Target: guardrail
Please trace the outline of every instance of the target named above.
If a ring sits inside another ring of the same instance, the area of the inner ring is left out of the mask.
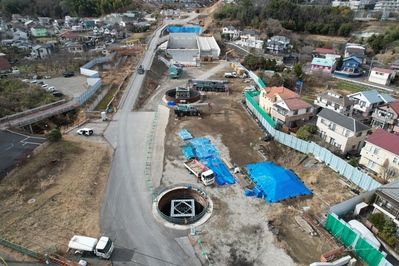
[[[19,118],[20,117],[33,113],[43,110],[44,110],[53,106],[59,105],[67,101],[64,99],[53,103],[52,103],[40,106],[40,107],[35,108],[31,109],[15,114],[7,116],[0,118],[0,123],[3,122],[8,121],[11,119]]]

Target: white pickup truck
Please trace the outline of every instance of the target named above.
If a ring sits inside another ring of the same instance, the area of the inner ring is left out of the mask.
[[[185,167],[187,168],[189,172],[193,174],[206,186],[213,184],[215,181],[215,177],[214,172],[204,165],[197,160],[195,159],[191,159],[185,162],[184,163]]]
[[[114,245],[111,239],[103,235],[100,239],[84,236],[75,235],[70,239],[68,246],[68,250],[75,250],[75,254],[82,255],[86,252],[93,253],[100,258],[109,259],[114,249]]]

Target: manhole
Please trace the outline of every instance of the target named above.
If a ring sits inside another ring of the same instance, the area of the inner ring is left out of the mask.
[[[35,202],[35,199],[32,199],[28,200],[28,203],[30,204]]]
[[[154,204],[155,206],[157,217],[162,218],[165,225],[176,229],[186,229],[193,225],[197,226],[205,222],[211,215],[213,207],[212,202],[205,191],[202,189],[193,185],[182,184],[167,188],[162,191],[157,198]]]

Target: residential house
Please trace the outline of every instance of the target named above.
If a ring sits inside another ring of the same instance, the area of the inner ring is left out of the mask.
[[[311,67],[311,71],[321,70],[324,72],[331,73],[336,70],[337,62],[335,59],[329,59],[314,57],[312,60]]]
[[[7,59],[2,56],[0,56],[0,73],[10,72],[12,71],[12,67],[8,61]]]
[[[349,151],[359,151],[363,146],[368,132],[370,128],[356,120],[352,117],[341,114],[332,110],[326,108],[321,111],[318,115],[317,122],[316,124],[319,130],[321,138],[330,144],[336,146],[344,155]]]
[[[390,83],[394,80],[396,72],[394,70],[381,68],[377,67],[373,67],[371,70],[369,77],[369,82],[372,82],[383,85],[390,85]]]
[[[79,40],[80,38],[80,36],[76,33],[70,31],[66,31],[64,32],[59,34],[60,42],[64,43],[71,42],[75,42]]]
[[[333,49],[323,48],[315,48],[317,49],[313,50],[312,55],[313,53],[313,57],[326,58],[326,55],[335,55],[336,53],[337,52]]]
[[[313,106],[307,102],[299,98],[290,98],[288,99],[283,99],[280,101],[276,102],[272,105],[271,112],[271,116],[276,123],[287,127],[290,129],[295,129],[307,124],[307,121],[311,119],[314,114],[313,110]]]
[[[68,42],[70,43],[66,43],[65,48],[66,46],[67,51],[70,53],[82,53],[84,52],[83,45],[78,43],[72,42]]]
[[[260,33],[254,30],[245,30],[241,32],[241,37],[240,35],[241,41],[246,42],[246,40],[252,37],[253,38],[258,38],[260,34]]]
[[[82,21],[82,27],[85,29],[93,29],[95,25],[95,21],[93,19],[83,18]]]
[[[394,102],[397,100],[386,94],[381,94],[376,90],[368,90],[370,91],[366,91],[358,92],[348,95],[349,99],[354,103],[353,109],[355,114],[359,114],[365,117],[370,117],[371,115],[377,107],[383,104],[390,103],[390,102]]]
[[[288,48],[290,43],[290,39],[284,36],[272,36],[271,38],[267,40],[266,45],[266,47],[267,51],[278,54],[281,53],[283,53]]]
[[[390,0],[380,0],[375,3],[374,11],[384,12],[399,12],[399,2]]]
[[[51,20],[51,18],[47,17],[38,17],[39,24],[44,26],[45,25],[50,24]]]
[[[399,226],[399,179],[378,188],[375,192],[376,197],[372,207],[374,207],[373,214],[378,212],[383,213],[386,218],[390,218],[395,223],[398,228]],[[398,234],[398,232],[395,233]]]
[[[42,59],[47,58],[51,55],[52,46],[48,44],[39,44],[32,47],[32,49],[31,56],[34,58],[38,58]]]
[[[272,106],[274,103],[279,101],[291,98],[299,98],[299,94],[282,86],[278,87],[274,86],[275,87],[267,87],[262,90],[261,91],[259,99],[259,105],[266,113],[270,115]]]
[[[241,35],[241,31],[238,29],[232,26],[227,26],[222,29],[222,35],[225,35],[230,41],[238,39]]]
[[[113,38],[120,39],[124,39],[125,37],[125,31],[115,29],[111,29],[113,30],[110,33],[110,34]]]
[[[329,90],[316,94],[316,99],[314,100],[314,104],[320,108],[318,109],[325,108],[326,108],[347,116],[349,116],[352,114],[352,110],[353,102],[346,96],[342,95],[339,93],[333,90]]]
[[[390,69],[391,69],[395,71],[397,74],[399,71],[399,60],[396,60],[391,64]]]
[[[44,27],[38,24],[35,25],[30,28],[32,35],[35,37],[43,37],[47,36],[47,29]]]
[[[359,163],[385,179],[390,178],[397,178],[399,175],[399,136],[385,131],[381,129],[377,129],[366,139],[366,143],[364,147],[361,152],[361,157]]]
[[[356,57],[351,57],[343,59],[343,63],[340,71],[336,71],[335,70],[334,75],[349,77],[358,77],[362,75],[364,73],[360,70],[360,66],[362,62]]]
[[[372,119],[371,124],[372,128],[381,128],[386,131],[395,133],[399,134],[399,101],[394,101],[396,102],[392,102],[378,106],[375,110],[372,115]]]
[[[354,43],[347,43],[345,47],[344,56],[346,58],[354,56],[352,55],[355,54],[363,54],[364,56],[366,49],[367,45],[363,45]]]

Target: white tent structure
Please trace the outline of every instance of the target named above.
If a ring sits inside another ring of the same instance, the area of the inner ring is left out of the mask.
[[[378,249],[380,248],[381,244],[369,229],[360,222],[356,220],[352,220],[348,222],[348,223],[354,231],[358,233],[358,235],[368,242],[371,245]]]

